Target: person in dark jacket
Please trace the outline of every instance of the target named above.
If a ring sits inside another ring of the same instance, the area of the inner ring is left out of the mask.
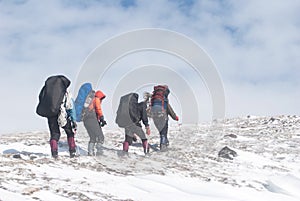
[[[135,142],[136,140],[135,136],[137,136],[142,140],[143,150],[144,148],[144,153],[147,154],[149,153],[149,148],[147,138],[145,134],[150,135],[150,128],[149,126],[147,112],[146,113],[147,104],[144,100],[143,102],[138,103],[138,110],[137,119],[137,123],[129,125],[130,126],[125,127],[125,140],[123,143],[123,150],[124,152],[128,152],[129,148],[129,145],[131,145],[134,139]],[[146,130],[146,134],[142,128],[141,120],[144,125]]]
[[[74,106],[71,94],[68,89],[71,83],[69,79],[62,75],[57,75],[49,77],[46,81],[45,84],[41,91],[39,95],[39,103],[36,110],[37,114],[43,117],[47,117],[50,134],[50,140],[51,154],[53,158],[58,158],[58,142],[61,136],[60,127],[64,129],[67,135],[67,139],[71,158],[76,155],[76,147],[74,138],[74,134],[77,128],[75,121],[75,117]]]
[[[60,138],[61,132],[60,134],[60,129],[59,127],[63,128],[65,132],[67,135],[67,140],[69,148],[70,157],[72,158],[76,156],[76,147],[74,138],[75,132],[77,128],[77,125],[75,121],[75,115],[73,107],[75,107],[74,106],[71,94],[68,90],[64,96],[64,97],[63,101],[61,105],[60,114],[57,116],[52,117],[48,117],[48,123],[51,137],[50,138],[50,145],[51,149],[52,157],[57,158],[58,156],[58,148],[57,144]]]
[[[104,117],[101,105],[102,101],[106,96],[105,95],[102,91],[98,90],[97,92],[96,90],[95,96],[88,107],[88,111],[84,114],[83,118],[83,122],[86,129],[88,133],[90,139],[88,145],[88,155],[90,156],[94,156],[95,154],[94,150],[96,145],[96,156],[101,155],[102,153],[102,146],[104,142],[104,137],[102,129],[103,126],[106,125],[106,120],[105,122]]]
[[[167,85],[158,85],[160,86],[156,86],[151,99],[151,114],[155,126],[158,130],[160,135],[160,149],[161,151],[165,151],[169,145],[168,134],[168,116],[171,116],[172,119],[177,121],[180,119],[179,118],[174,111],[171,106],[168,99],[168,94],[169,96],[170,91]]]

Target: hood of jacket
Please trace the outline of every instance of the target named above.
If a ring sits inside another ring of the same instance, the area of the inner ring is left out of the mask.
[[[96,97],[100,99],[101,100],[105,98],[106,96],[102,91],[98,90],[97,92],[96,90],[95,97]]]

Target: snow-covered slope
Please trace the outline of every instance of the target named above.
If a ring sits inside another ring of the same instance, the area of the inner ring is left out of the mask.
[[[47,132],[22,133],[6,135],[0,135],[0,200],[115,200],[234,200],[300,200],[300,194],[300,130],[300,116],[253,117],[249,116],[242,118],[228,119],[216,121],[212,123],[199,125],[172,125],[169,133],[170,149],[166,152],[157,152],[152,149],[150,157],[144,157],[140,142],[135,143],[129,150],[129,156],[119,156],[124,136],[122,130],[104,130],[105,136],[105,149],[101,157],[86,157],[86,148],[88,140],[86,133],[82,127],[76,137],[77,144],[79,148],[80,156],[73,159],[69,158],[65,135],[63,132],[59,148],[59,160],[53,160],[50,156],[49,137]],[[230,159],[219,157],[218,153],[226,146],[238,154]],[[158,132],[152,127],[152,133],[148,140],[152,144],[158,143]]]

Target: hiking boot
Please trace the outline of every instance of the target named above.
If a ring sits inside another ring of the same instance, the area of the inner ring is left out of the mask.
[[[147,141],[148,140],[142,140],[143,147],[145,155],[146,154],[150,153],[149,152],[149,145]]]
[[[146,152],[144,149],[145,154],[149,154],[150,150],[150,147],[149,144],[146,150]]]
[[[51,151],[51,154],[54,159],[57,159],[58,157],[58,152],[56,151]]]
[[[101,143],[97,143],[96,146],[96,151],[97,149],[96,153],[96,156],[99,156],[103,154],[103,148]]]
[[[169,141],[167,137],[166,138],[166,144],[165,142],[166,146],[169,146]]]
[[[70,137],[66,140],[68,141],[69,150],[71,153],[71,150],[75,150],[76,148],[74,137]]]
[[[95,156],[94,150],[95,144],[96,143],[93,143],[89,142],[88,147],[88,156]]]
[[[72,150],[68,151],[70,152],[70,158],[74,158],[76,155],[76,150]]]
[[[167,151],[167,144],[160,144],[160,151]]]
[[[51,154],[53,158],[57,158],[58,156],[58,150],[57,152],[58,148],[57,141],[54,139],[52,139],[50,140]]]

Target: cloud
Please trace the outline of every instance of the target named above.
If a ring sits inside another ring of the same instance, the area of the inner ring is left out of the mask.
[[[300,4],[297,0],[282,1],[278,0],[272,1],[272,6],[267,2],[258,0],[243,2],[230,0],[198,1],[168,0],[162,1],[158,0],[148,1],[137,0],[103,1],[83,1],[79,0],[49,1],[25,0],[23,1],[0,1],[0,69],[1,73],[0,88],[2,94],[6,94],[7,98],[1,101],[0,108],[3,114],[0,119],[2,127],[0,133],[26,129],[40,129],[45,127],[44,119],[40,119],[34,112],[37,101],[37,95],[44,81],[49,75],[62,73],[74,80],[83,61],[93,49],[111,37],[130,30],[150,27],[170,29],[186,35],[202,46],[214,60],[224,82],[227,93],[228,116],[240,115],[257,111],[257,103],[261,104],[260,113],[268,115],[294,111],[298,115],[300,111],[297,102],[299,87],[300,20],[299,14]],[[268,100],[272,100],[277,107],[268,108]],[[25,123],[16,124],[15,119],[26,119]],[[239,94],[251,96],[251,98],[241,98]],[[21,94],[20,98],[15,98],[17,91]],[[279,88],[284,93],[276,92]],[[270,90],[274,93],[265,93]],[[7,105],[13,106],[8,109]]]
[[[270,81],[269,77],[279,78],[283,73],[293,77],[294,73],[297,73],[296,69],[300,62],[294,61],[298,53],[294,50],[299,48],[299,15],[298,13],[299,5],[293,1],[281,2],[277,1],[271,6],[260,1],[252,1],[244,4],[234,3],[230,8],[231,14],[227,16],[222,16],[220,27],[226,27],[217,31],[217,35],[224,37],[215,37],[216,33],[212,36],[217,39],[216,45],[220,48],[224,46],[227,58],[223,57],[224,63],[231,62],[226,68],[234,76],[247,81],[260,80]]]

